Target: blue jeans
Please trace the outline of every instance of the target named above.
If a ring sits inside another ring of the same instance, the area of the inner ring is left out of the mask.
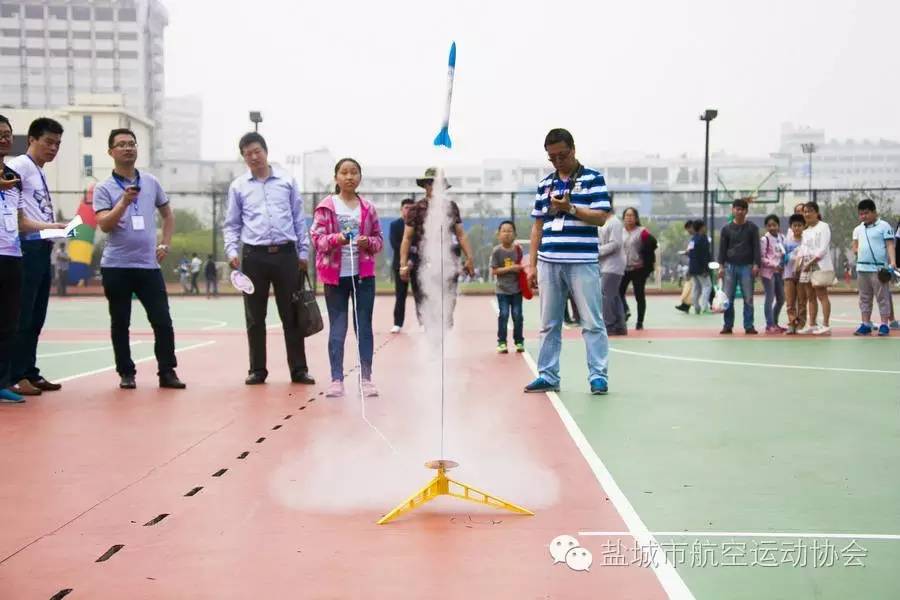
[[[740,286],[743,299],[743,325],[745,330],[754,327],[753,288],[753,282],[752,265],[735,265],[726,263],[724,278],[724,291],[728,299],[728,306],[724,312],[724,328],[733,329],[735,317],[734,304],[736,288]]]
[[[359,327],[356,331],[359,347],[362,377],[367,380],[371,378],[373,357],[374,341],[372,321],[375,293],[375,277],[360,279],[356,277],[340,277],[338,285],[324,285],[324,293],[329,320],[329,334],[328,349],[332,381],[344,381],[343,364],[345,340],[348,328],[348,320],[353,318],[349,314],[348,310],[353,294],[353,281],[356,286],[356,298],[355,309],[357,309]]]
[[[513,323],[513,341],[518,344],[524,342],[523,329],[523,298],[521,293],[514,294],[497,294],[497,301],[499,310],[497,339],[499,343],[505,343],[507,338],[508,319],[511,312]]]
[[[598,263],[577,264],[555,263],[538,261],[538,272],[541,315],[540,348],[537,365],[540,377],[552,385],[558,385],[560,380],[559,365],[563,316],[567,297],[571,293],[581,317],[582,333],[586,349],[589,382],[600,377],[607,378],[609,346],[606,327],[602,317],[602,298],[599,267]]]
[[[781,310],[784,304],[785,298],[784,285],[783,278],[781,273],[774,273],[772,278],[762,278],[763,287],[765,292],[764,311],[767,327],[777,326]]]

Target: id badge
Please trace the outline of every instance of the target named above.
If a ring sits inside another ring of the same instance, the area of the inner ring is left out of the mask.
[[[17,215],[13,213],[7,213],[5,212],[3,216],[4,224],[6,232],[17,232],[18,228]]]
[[[145,228],[144,215],[132,215],[131,217],[132,229],[135,231],[143,231]]]
[[[551,230],[557,232],[563,231],[564,225],[565,220],[563,216],[559,216],[561,217],[556,217],[553,221],[551,225]]]

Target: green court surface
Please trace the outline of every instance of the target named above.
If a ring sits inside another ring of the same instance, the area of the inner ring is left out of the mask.
[[[589,396],[583,343],[576,327],[563,341],[561,401],[650,533],[656,532],[658,558],[666,557],[697,599],[744,598],[827,599],[900,597],[900,424],[900,395],[895,384],[900,373],[900,335],[885,339],[846,337],[846,330],[855,326],[855,296],[836,297],[833,326],[845,337],[777,339],[768,336],[696,337],[721,327],[721,315],[685,315],[674,310],[678,297],[649,298],[646,336],[611,339],[609,396]],[[650,546],[614,547],[601,536],[579,538],[601,567],[650,552]],[[526,329],[537,329],[537,304],[528,302]],[[673,329],[669,334],[653,338],[653,327]],[[538,340],[530,339],[528,353],[537,357]],[[757,328],[763,319],[757,303]]]
[[[677,296],[650,297],[645,333],[611,340],[609,396],[588,395],[583,344],[577,327],[564,332],[560,410],[570,414],[590,448],[606,469],[625,500],[660,545],[656,560],[665,556],[697,600],[900,598],[900,427],[900,395],[895,384],[900,373],[900,333],[888,339],[857,339],[845,335],[857,323],[855,296],[834,298],[834,338],[718,337],[721,315],[685,315],[674,310]],[[99,299],[52,301],[47,327],[39,348],[39,363],[49,379],[113,369],[105,300]],[[172,298],[171,305],[179,349],[214,343],[218,336],[243,336],[243,310],[239,297],[214,300]],[[579,540],[594,555],[594,570],[640,559],[651,547],[610,545],[610,536],[588,536],[598,525],[582,522]],[[153,342],[141,306],[133,304],[134,359],[148,359],[139,369],[153,369]],[[538,303],[536,299],[525,304],[528,355],[537,357]],[[391,298],[377,298],[375,332],[387,331]],[[481,298],[485,322],[478,331],[492,332],[491,297]],[[605,490],[622,514],[622,501],[608,485]],[[270,304],[269,327],[279,327],[275,305]],[[546,402],[545,396],[523,396],[523,402]],[[764,323],[758,302],[756,327]]]

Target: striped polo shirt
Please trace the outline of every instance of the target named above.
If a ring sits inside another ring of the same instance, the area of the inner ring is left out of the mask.
[[[570,214],[554,215],[549,212],[551,207],[550,198],[551,191],[569,190],[572,204],[594,210],[612,211],[612,207],[605,180],[600,172],[580,166],[574,175],[566,181],[561,180],[556,172],[547,176],[539,183],[531,218],[543,221],[542,238],[538,254],[539,260],[556,263],[598,263],[598,227],[584,222]],[[558,231],[554,231],[554,220],[563,219],[563,228]]]

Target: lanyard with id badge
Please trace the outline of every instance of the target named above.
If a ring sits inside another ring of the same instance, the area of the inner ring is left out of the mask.
[[[583,167],[579,164],[574,173],[565,181],[559,178],[558,172],[554,173],[553,179],[548,192],[548,202],[552,209],[551,197],[562,198],[567,194],[571,194],[571,190],[575,187],[575,183],[582,173]],[[565,213],[557,213],[551,224],[551,230],[555,232],[563,231],[565,222]]]
[[[137,196],[131,205],[131,213],[130,217],[131,221],[131,227],[133,231],[141,231],[145,230],[145,223],[144,216],[138,213],[138,199]],[[136,188],[139,195],[141,188],[140,183],[141,179],[140,172],[136,170],[136,177],[135,184],[126,186],[123,182],[127,183],[129,182],[114,172],[112,176],[122,190],[127,192],[128,189],[132,188]]]
[[[14,209],[9,207],[6,202],[6,196],[4,191],[0,189],[0,198],[2,198],[2,206],[3,220],[5,231],[9,233],[18,233],[18,219],[17,214]]]

